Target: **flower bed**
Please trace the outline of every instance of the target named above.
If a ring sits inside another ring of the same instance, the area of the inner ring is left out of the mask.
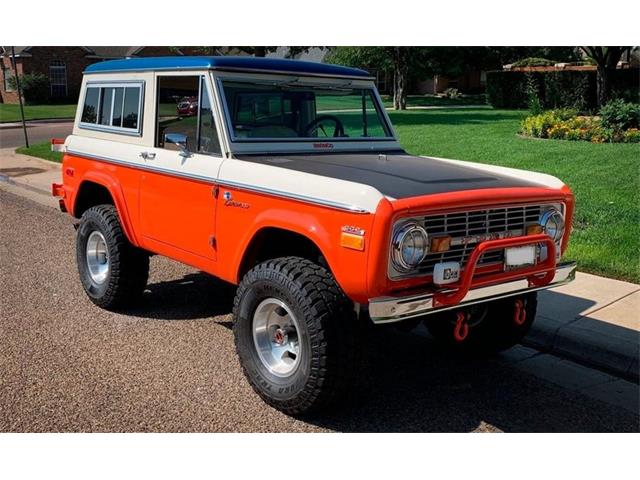
[[[539,138],[579,141],[588,141],[594,143],[640,143],[640,105],[616,100],[611,102],[601,109],[598,116],[580,116],[575,110],[567,109],[549,110],[537,115],[528,116],[521,122],[520,133],[524,135]]]

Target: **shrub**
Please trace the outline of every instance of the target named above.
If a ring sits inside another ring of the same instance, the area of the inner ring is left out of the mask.
[[[26,103],[36,104],[45,103],[49,97],[49,83],[47,78],[44,74],[38,73],[29,73],[20,75],[19,79],[24,98]],[[15,76],[10,76],[8,80],[9,85],[12,89],[17,90],[17,82]]]
[[[609,128],[615,131],[620,131],[627,130],[632,128],[637,129],[640,125],[640,105],[626,102],[620,99],[609,101],[600,111],[600,115],[602,124],[605,128]]]
[[[623,133],[623,142],[628,143],[640,143],[640,129],[634,128],[632,128]]]
[[[546,66],[553,66],[557,62],[543,58],[533,57],[529,57],[517,61],[512,64],[512,67],[525,67]]]
[[[458,89],[454,88],[447,88],[444,92],[444,96],[447,98],[452,99],[456,99],[460,97],[461,95]]]
[[[550,129],[559,125],[564,121],[576,116],[576,111],[568,109],[560,109],[547,111],[540,114],[527,117],[522,121],[520,132],[525,135],[541,138],[549,138],[549,131]],[[556,132],[555,135],[560,135],[560,132]]]
[[[562,123],[558,123],[549,128],[547,133],[547,137],[551,139],[566,139],[568,135],[571,130],[568,126]]]
[[[489,104],[498,108],[527,108],[529,99],[528,90],[528,78],[533,78],[537,86],[537,94],[543,109],[568,108],[574,108],[582,112],[595,112],[597,103],[596,74],[595,70],[553,70],[540,72],[504,71],[495,71],[487,73],[486,91]],[[620,98],[628,101],[637,102],[640,97],[640,76],[637,68],[621,69],[611,72],[612,98]]]
[[[541,114],[527,117],[522,122],[520,132],[525,135],[541,138],[575,141],[589,141],[593,143],[616,142],[625,142],[634,143],[640,141],[640,130],[632,129],[625,131],[615,130],[603,126],[599,117],[577,116],[574,110],[567,109],[545,111]]]

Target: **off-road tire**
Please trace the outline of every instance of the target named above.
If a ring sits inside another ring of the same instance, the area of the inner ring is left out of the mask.
[[[113,310],[121,309],[132,305],[141,297],[147,283],[149,271],[149,257],[148,253],[132,245],[124,233],[116,209],[113,205],[104,204],[92,207],[85,211],[81,218],[76,237],[76,256],[78,271],[83,288],[91,301],[104,309]],[[86,258],[86,247],[90,233],[97,230],[102,234],[106,242],[109,261],[109,270],[106,280],[100,284],[93,282],[89,273]]]
[[[355,373],[359,367],[361,358],[359,347],[363,342],[363,338],[356,338],[362,329],[350,301],[342,291],[329,271],[321,266],[300,257],[284,257],[267,261],[256,266],[245,275],[239,286],[234,300],[233,327],[236,350],[245,375],[255,392],[269,405],[289,415],[302,415],[337,405],[347,401],[346,392],[353,386]],[[259,303],[268,298],[275,298],[286,303],[296,317],[299,325],[299,336],[301,348],[300,364],[291,376],[283,379],[272,374],[259,359],[253,338],[253,317]]]
[[[454,330],[457,312],[453,310],[448,311],[426,317],[425,323],[431,334],[443,345],[454,352],[468,354],[491,354],[506,350],[519,343],[529,331],[536,315],[537,305],[537,293],[533,292],[525,295],[510,297],[485,304],[486,310],[486,315],[482,321],[475,326],[471,326],[467,338],[462,341],[456,341],[454,337]],[[524,324],[518,325],[514,320],[516,305],[516,300],[522,300],[526,313]],[[472,310],[468,309],[464,311],[471,311],[478,315],[485,314],[478,305]],[[473,324],[474,319],[472,315],[469,324]]]

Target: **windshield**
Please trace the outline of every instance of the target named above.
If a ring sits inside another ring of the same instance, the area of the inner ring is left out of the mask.
[[[348,140],[365,140],[393,137],[380,111],[373,89],[336,86],[317,86],[296,84],[296,82],[264,84],[232,81],[222,81],[228,112],[233,141],[316,139],[326,138]]]

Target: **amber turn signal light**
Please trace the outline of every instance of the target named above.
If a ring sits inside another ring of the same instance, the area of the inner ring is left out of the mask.
[[[363,251],[365,246],[364,237],[359,235],[354,234],[345,232],[341,232],[340,243],[342,247],[348,248],[356,250]]]
[[[449,251],[451,244],[451,236],[446,236],[444,237],[440,237],[432,238],[430,246],[430,252],[440,252]]]
[[[528,225],[526,231],[527,235],[532,235],[539,234],[543,233],[543,229],[541,225],[537,224]]]

